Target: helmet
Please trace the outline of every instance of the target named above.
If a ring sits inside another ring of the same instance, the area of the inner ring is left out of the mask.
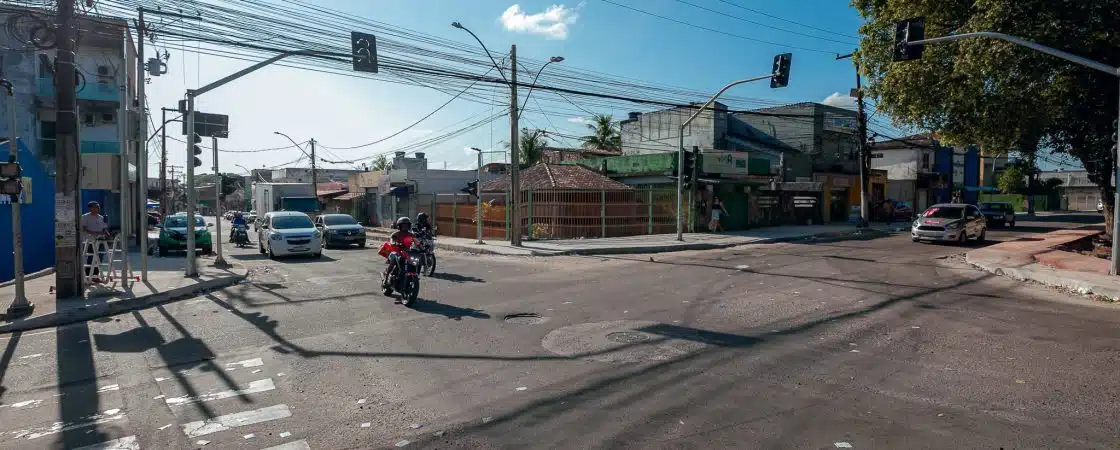
[[[235,212],[234,215],[236,217],[243,217],[243,213],[241,212]]]
[[[422,223],[428,223],[428,216],[425,212],[421,212],[419,213],[418,213],[416,218],[417,222],[424,224]]]
[[[412,228],[412,224],[411,219],[407,217],[401,217],[395,222],[394,227],[399,230],[406,231]]]

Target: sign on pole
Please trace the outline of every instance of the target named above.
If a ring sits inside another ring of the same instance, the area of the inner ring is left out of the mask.
[[[354,71],[374,73],[378,73],[378,67],[376,47],[376,39],[374,35],[360,32],[351,32],[352,62]]]
[[[194,119],[194,132],[203,137],[207,137],[228,138],[228,128],[229,120],[228,115],[203,113],[197,111],[193,113]],[[187,128],[187,120],[182,120],[182,134],[185,136],[189,135]]]

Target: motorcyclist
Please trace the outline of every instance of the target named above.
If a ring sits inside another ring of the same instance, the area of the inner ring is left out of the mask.
[[[395,231],[389,236],[389,244],[394,247],[394,252],[389,254],[385,271],[383,275],[383,289],[388,289],[389,274],[398,267],[400,257],[398,252],[406,252],[411,248],[412,244],[416,237],[412,232],[412,221],[407,217],[400,217],[394,224]]]
[[[417,213],[416,222],[417,222],[414,228],[414,233],[418,235],[426,235],[430,236],[434,235],[434,226],[430,223],[429,216],[424,212]]]
[[[232,225],[229,238],[231,243],[233,242],[237,229],[239,226],[247,228],[247,222],[242,213],[236,212],[231,222]]]

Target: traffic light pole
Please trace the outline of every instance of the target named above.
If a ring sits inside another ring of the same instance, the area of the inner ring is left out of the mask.
[[[222,246],[223,241],[222,224],[222,213],[221,194],[224,182],[223,177],[219,170],[219,166],[218,137],[212,137],[213,161],[213,169],[217,180],[215,187],[215,234],[212,238],[216,253],[215,266],[226,265],[223,255]]]
[[[194,104],[195,96],[188,90],[186,101],[186,109],[185,114],[187,137],[186,176],[184,187],[186,195],[186,231],[186,260],[185,277],[194,277],[198,276],[196,245],[195,209],[197,204],[197,194],[194,187],[194,165],[195,156],[192,149],[195,144],[193,140],[195,133],[195,123]]]
[[[7,318],[23,317],[31,313],[33,309],[33,305],[26,297],[25,293],[23,255],[23,240],[21,211],[23,202],[18,194],[11,197],[10,203],[12,207],[12,229],[15,296],[7,310]],[[9,162],[18,165],[18,142],[16,136],[17,124],[14,91],[12,83],[5,79],[0,81],[0,85],[6,89],[7,93],[8,134]]]
[[[1006,34],[991,32],[976,32],[910,41],[905,36],[903,41],[895,44],[901,44],[903,48],[911,46],[953,41],[963,39],[981,37],[998,39],[1006,41],[1063,59],[1079,65],[1107,73],[1120,78],[1120,67],[1116,67],[1039,44]],[[1115,184],[1120,184],[1120,143],[1118,147],[1114,147],[1114,166],[1113,170],[1114,186],[1113,220],[1110,275],[1120,275],[1120,245],[1116,245],[1120,232],[1120,189],[1116,189]],[[1120,110],[1118,110],[1118,121],[1120,121]]]
[[[721,89],[683,123],[678,130],[678,171],[676,195],[676,241],[683,241],[683,184],[684,174],[681,172],[684,165],[684,133],[686,128],[706,109],[721,95],[730,88],[740,84],[767,79],[774,78],[774,73],[762,76],[735,81],[726,85]]]

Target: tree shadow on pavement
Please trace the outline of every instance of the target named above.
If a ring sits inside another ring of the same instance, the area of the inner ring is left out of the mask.
[[[489,319],[491,316],[482,310],[460,307],[429,300],[418,299],[412,304],[411,308],[416,311],[428,314],[441,315],[454,320],[460,320],[464,317],[483,319]]]

